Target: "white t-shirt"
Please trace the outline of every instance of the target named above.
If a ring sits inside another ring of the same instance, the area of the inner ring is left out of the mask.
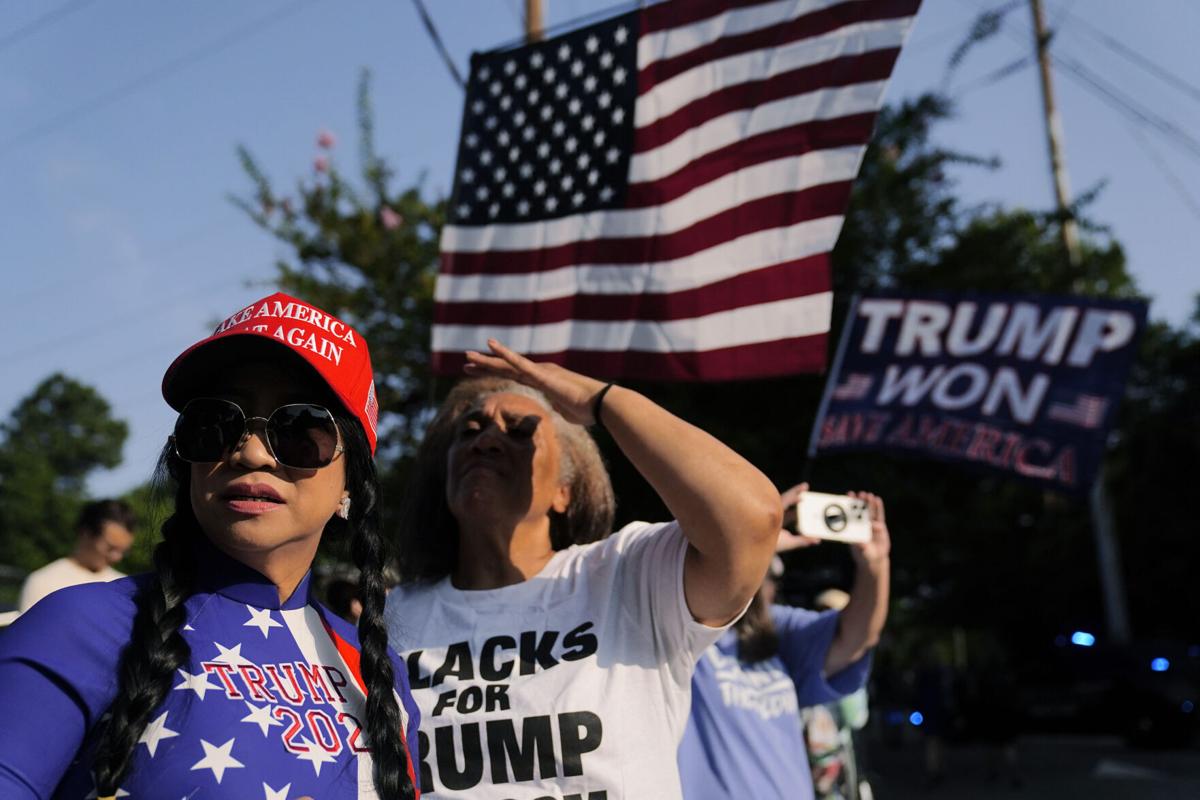
[[[23,613],[48,594],[66,587],[93,582],[105,582],[124,577],[124,574],[106,565],[100,572],[94,572],[84,567],[69,556],[54,561],[28,575],[21,589],[18,604],[19,610]]]
[[[399,587],[389,595],[385,612],[390,641],[408,666],[411,688],[421,710],[420,767],[423,797],[486,800],[671,800],[681,796],[675,755],[689,712],[691,675],[698,657],[727,628],[711,628],[694,620],[685,602],[682,577],[687,544],[677,523],[633,523],[603,541],[560,551],[531,580],[494,590],[466,591],[455,589],[448,580]]]

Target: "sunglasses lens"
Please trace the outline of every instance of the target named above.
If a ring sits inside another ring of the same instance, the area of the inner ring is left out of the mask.
[[[314,469],[328,465],[334,458],[338,441],[338,430],[330,412],[322,406],[303,404],[293,404],[280,407],[272,414],[267,426],[267,433],[271,447],[277,459],[284,465],[302,469]]]
[[[214,462],[222,460],[227,452],[236,447],[245,429],[245,418],[239,406],[227,401],[199,397],[189,402],[180,414],[175,427],[175,446],[180,457],[189,462]]]

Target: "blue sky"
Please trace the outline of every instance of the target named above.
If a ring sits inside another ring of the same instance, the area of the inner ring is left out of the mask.
[[[58,370],[97,388],[132,427],[122,467],[92,478],[94,494],[118,493],[145,479],[174,419],[157,391],[162,372],[179,351],[206,333],[215,321],[266,292],[276,259],[287,254],[229,203],[226,195],[248,188],[233,151],[246,143],[281,189],[311,175],[317,131],[328,128],[341,138],[334,159],[345,168],[355,168],[354,90],[361,67],[373,70],[378,146],[405,185],[424,173],[430,194],[447,192],[462,98],[406,0],[274,0],[153,3],[82,0],[0,0],[0,239],[4,245],[0,299],[0,414],[4,415],[45,376]],[[1200,282],[1195,255],[1200,238],[1200,157],[1132,124],[1065,74],[1056,75],[1072,188],[1077,192],[1108,182],[1091,211],[1126,246],[1131,272],[1153,300],[1151,316],[1181,325],[1191,313]],[[976,81],[1030,51],[1029,12],[1023,3],[1008,16],[1004,32],[972,52],[949,86],[961,94],[958,117],[936,131],[939,141],[953,148],[1003,159],[999,171],[962,170],[954,175],[967,202],[1045,208],[1052,201],[1036,73],[1028,67],[988,87]],[[1099,30],[1191,84],[1200,85],[1193,33],[1200,28],[1200,6],[1187,0],[1045,0],[1059,50],[1185,131],[1200,131],[1200,101],[1139,69],[1090,31]],[[890,101],[942,85],[948,56],[980,10],[1000,6],[1000,0],[926,0],[887,94]],[[427,5],[463,73],[470,53],[517,37],[522,0],[427,0]],[[552,25],[610,6],[607,0],[545,0]]]

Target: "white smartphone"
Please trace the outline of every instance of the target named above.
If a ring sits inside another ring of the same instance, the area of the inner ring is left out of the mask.
[[[871,540],[871,522],[868,508],[864,501],[847,496],[808,491],[801,495],[798,503],[785,509],[784,527],[806,536],[845,542],[866,542]]]

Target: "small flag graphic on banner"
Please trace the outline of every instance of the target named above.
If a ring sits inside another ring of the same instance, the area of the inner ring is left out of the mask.
[[[855,373],[847,375],[843,381],[833,390],[832,397],[838,400],[860,400],[870,393],[874,380],[872,376],[868,374]]]
[[[1108,398],[1081,393],[1073,403],[1056,402],[1049,404],[1046,414],[1049,419],[1086,428],[1098,428],[1103,423],[1108,404]]]

